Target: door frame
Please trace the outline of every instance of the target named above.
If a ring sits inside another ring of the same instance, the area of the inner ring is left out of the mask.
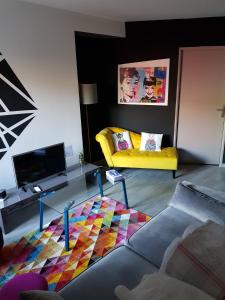
[[[182,76],[183,54],[185,49],[197,49],[195,48],[201,49],[213,49],[224,48],[225,50],[225,46],[200,46],[196,47],[180,47],[179,50],[178,62],[177,79],[176,97],[175,112],[174,126],[173,145],[175,147],[177,147],[178,130],[178,126],[180,103],[181,84],[182,78]],[[225,167],[225,163],[223,163],[223,155],[225,151],[225,117],[224,119],[224,126],[222,135],[221,146],[219,162],[219,167]]]
[[[221,167],[225,167],[225,162],[223,162],[223,158],[225,150],[225,117],[224,119],[224,124],[222,136],[221,148],[220,155],[220,162],[219,166]]]

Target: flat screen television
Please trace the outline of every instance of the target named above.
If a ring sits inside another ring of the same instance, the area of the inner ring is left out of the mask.
[[[31,184],[45,178],[65,172],[66,168],[65,155],[64,147],[64,143],[57,144],[42,148],[14,156],[13,157],[13,161],[17,183],[18,188],[23,187],[29,184]]]

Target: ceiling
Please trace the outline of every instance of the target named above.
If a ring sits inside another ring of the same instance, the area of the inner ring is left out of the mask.
[[[24,1],[71,11],[112,20],[125,22],[128,21],[156,20],[169,19],[196,18],[203,17],[208,17],[225,16],[225,0],[26,0]]]

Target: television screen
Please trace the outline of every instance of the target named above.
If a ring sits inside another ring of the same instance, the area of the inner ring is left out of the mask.
[[[65,171],[66,169],[65,157],[64,148],[64,143],[58,144],[43,148],[32,151],[18,155],[14,156],[13,159],[14,166],[17,183],[18,188],[22,187],[30,183],[33,183],[39,180]]]

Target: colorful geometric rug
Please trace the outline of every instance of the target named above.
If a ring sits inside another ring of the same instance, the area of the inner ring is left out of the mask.
[[[126,209],[122,203],[107,197],[96,197],[70,210],[69,214],[70,230],[70,251],[65,252],[63,217],[53,220],[48,227],[42,232],[38,230],[29,233],[18,241],[3,248],[0,253],[0,287],[17,274],[21,274],[29,272],[41,273],[47,280],[49,285],[49,290],[53,290],[57,291],[63,287],[70,281],[86,269],[93,263],[105,255],[111,249],[124,243],[133,233],[150,220],[150,217],[133,209]]]

